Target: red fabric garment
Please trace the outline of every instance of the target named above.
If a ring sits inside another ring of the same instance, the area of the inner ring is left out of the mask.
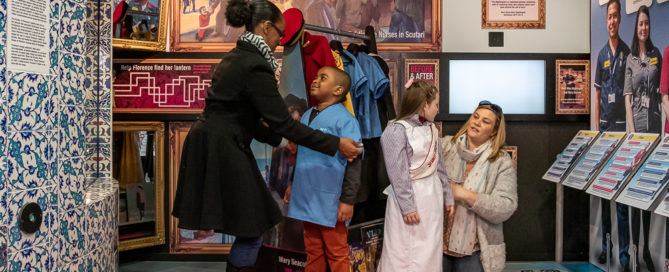
[[[210,15],[212,14],[207,13],[206,15],[200,14],[199,17],[199,24],[200,28],[198,32],[198,39],[203,39],[204,37],[205,31],[208,29],[205,27],[208,27],[210,22]]]
[[[131,27],[124,26],[122,22],[118,22],[120,23],[114,24],[113,28],[114,34],[114,38],[129,38],[132,31]],[[117,31],[119,31],[118,34],[117,36]]]
[[[669,46],[667,47],[666,47],[663,54],[662,69],[660,79],[660,92],[665,95],[669,93],[669,68],[665,68],[665,67],[669,67],[669,56],[666,54],[669,54]],[[668,115],[665,121],[665,133],[669,133],[669,117]]]
[[[323,36],[317,35],[312,35],[305,31],[302,44],[303,48],[303,54],[305,74],[305,81],[307,88],[309,90],[312,82],[315,78],[319,69],[325,66],[330,66],[337,67],[327,39]],[[318,102],[310,96],[308,91],[307,92],[309,99],[310,106],[315,106]]]

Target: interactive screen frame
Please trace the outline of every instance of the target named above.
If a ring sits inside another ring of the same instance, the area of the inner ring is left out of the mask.
[[[569,115],[561,115],[555,114],[555,68],[556,60],[561,59],[584,60],[589,60],[589,54],[553,54],[531,53],[447,53],[440,56],[440,112],[435,119],[445,121],[466,121],[470,116],[470,114],[450,114],[449,104],[450,90],[450,60],[541,60],[545,61],[544,114],[505,114],[505,121],[537,121],[541,122],[558,121],[577,121],[581,122],[589,120],[589,116],[585,114]],[[473,113],[475,108],[471,108]]]

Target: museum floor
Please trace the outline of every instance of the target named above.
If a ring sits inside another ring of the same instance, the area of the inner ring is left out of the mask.
[[[120,263],[120,272],[151,272],[155,271],[168,272],[179,272],[183,271],[218,272],[225,271],[225,262],[168,262],[146,261],[136,262]],[[505,272],[510,272],[553,271],[568,271],[575,272],[598,271],[603,271],[588,263],[582,262],[567,262],[559,264],[554,262],[510,262],[506,264]]]

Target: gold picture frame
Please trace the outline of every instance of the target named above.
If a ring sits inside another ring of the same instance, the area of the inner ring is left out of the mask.
[[[590,114],[590,99],[591,94],[590,89],[590,60],[556,60],[555,69],[555,114]]]
[[[431,19],[429,24],[430,30],[424,33],[430,33],[430,42],[403,43],[396,42],[378,42],[377,36],[377,50],[380,52],[441,52],[442,40],[442,1],[438,0],[429,0],[432,7],[430,13]],[[236,42],[222,42],[218,43],[208,42],[185,42],[181,40],[181,35],[186,33],[181,33],[181,16],[184,10],[183,5],[183,1],[172,1],[170,7],[172,18],[170,28],[170,50],[176,52],[228,52],[236,46]],[[272,0],[281,10],[291,7],[287,5],[290,1],[279,0]],[[278,47],[276,52],[282,52],[283,47]],[[211,21],[215,20],[215,14],[211,14]],[[319,35],[323,35],[322,33],[314,32]],[[348,43],[344,43],[345,48]]]
[[[112,47],[118,48],[138,50],[159,51],[166,51],[167,30],[169,14],[169,7],[168,2],[174,2],[167,0],[159,0],[159,17],[155,41],[147,41],[128,38],[117,38],[116,33],[112,33]],[[146,15],[151,16],[155,14],[149,12],[131,11],[140,15]],[[177,3],[182,1],[173,1]],[[113,26],[112,29],[116,29]],[[120,0],[123,1],[128,1],[124,0]]]
[[[129,250],[165,244],[166,240],[164,210],[164,190],[165,186],[164,161],[164,151],[165,127],[163,122],[127,121],[115,121],[113,124],[113,132],[134,132],[145,131],[154,133],[154,149],[155,155],[153,164],[155,179],[155,235],[148,236],[119,241],[119,251]]]
[[[516,146],[503,146],[502,149],[508,153],[511,157],[514,163],[514,167],[516,171],[518,171],[517,164],[517,159],[518,147]]]
[[[416,81],[426,81],[432,83],[435,87],[439,88],[439,71],[440,59],[405,59],[404,66],[404,81],[399,85],[402,86],[412,78]],[[432,67],[431,72],[424,69],[419,69],[422,71],[412,71],[413,66],[419,66],[419,65],[423,68],[427,68]]]
[[[228,254],[232,244],[214,243],[182,243],[180,230],[178,227],[178,218],[171,215],[174,200],[176,192],[182,148],[186,137],[193,123],[194,122],[169,122],[169,150],[170,154],[169,167],[169,202],[170,218],[169,222],[170,254]]]
[[[515,13],[513,17],[517,17],[519,19],[509,20],[502,20],[491,18],[491,16],[498,16],[501,11],[497,11],[495,8],[491,8],[490,4],[492,0],[482,0],[482,29],[546,29],[546,0],[541,0],[523,1],[524,4],[535,4],[537,7],[537,19],[529,18],[523,18],[524,12],[522,7],[516,7],[515,11],[504,11],[510,13]],[[518,3],[505,3],[508,1],[502,0],[495,0],[498,5],[510,4],[509,5]],[[512,9],[515,7],[510,7],[508,8]]]
[[[399,90],[399,86],[398,79],[399,81],[398,68],[398,60],[391,60],[385,59],[386,63],[389,69],[389,76],[388,74],[389,82],[389,91],[391,92],[391,96],[393,101],[393,106],[396,113],[400,112],[399,111],[399,102],[400,104],[399,97],[400,97]]]

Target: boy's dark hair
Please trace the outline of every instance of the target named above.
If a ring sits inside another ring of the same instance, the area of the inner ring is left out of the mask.
[[[345,101],[351,85],[351,78],[346,72],[335,67],[330,66],[326,66],[327,69],[329,69],[334,72],[334,79],[336,84],[342,86],[344,90],[344,91],[341,96],[341,102]]]

